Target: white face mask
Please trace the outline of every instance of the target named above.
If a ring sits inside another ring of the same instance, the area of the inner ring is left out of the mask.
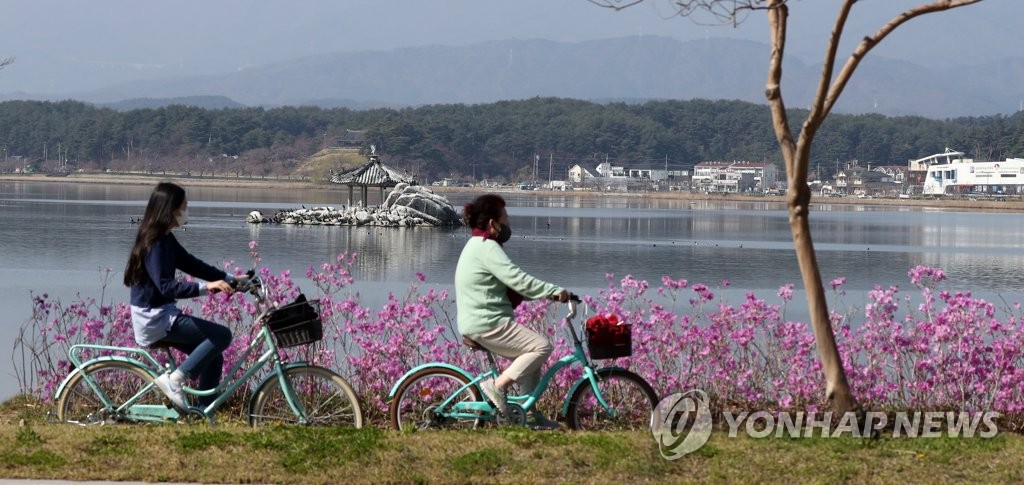
[[[176,215],[176,223],[177,227],[183,227],[188,221],[188,209],[186,208]]]

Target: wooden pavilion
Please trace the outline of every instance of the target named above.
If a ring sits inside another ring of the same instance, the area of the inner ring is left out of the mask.
[[[380,162],[379,158],[372,148],[368,163],[356,169],[342,173],[333,173],[330,179],[331,183],[347,185],[349,190],[348,204],[352,206],[355,187],[360,187],[362,191],[362,206],[367,207],[368,193],[368,187],[377,187],[380,191],[380,200],[383,201],[385,197],[385,190],[401,183],[416,184],[415,178],[399,170],[390,167]]]

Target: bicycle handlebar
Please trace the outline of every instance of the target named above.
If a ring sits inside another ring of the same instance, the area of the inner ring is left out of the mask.
[[[580,297],[574,293],[569,292],[569,299],[567,303],[569,306],[569,311],[566,317],[567,320],[571,320],[576,316],[578,304],[581,303]]]
[[[257,275],[254,269],[250,269],[245,276],[234,280],[230,285],[238,291],[249,293],[256,297],[259,302],[265,301],[268,296],[268,291],[261,277]]]

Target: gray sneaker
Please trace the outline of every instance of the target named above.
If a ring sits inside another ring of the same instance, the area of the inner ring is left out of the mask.
[[[505,393],[497,388],[493,378],[480,382],[480,387],[486,396],[495,406],[498,412],[502,416],[508,416],[508,411]]]
[[[560,429],[560,425],[557,421],[551,420],[541,414],[533,413],[531,416],[531,420],[527,423],[530,428],[534,430],[555,430]]]

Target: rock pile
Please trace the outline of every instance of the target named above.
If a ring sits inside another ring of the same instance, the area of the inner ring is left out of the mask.
[[[423,225],[436,226],[448,226],[461,225],[461,219],[450,202],[442,196],[435,194],[427,188],[401,183],[393,189],[380,207],[321,207],[281,210],[268,218],[258,209],[250,212],[245,221],[252,224],[266,223],[297,224],[304,225],[340,225],[406,227]]]

